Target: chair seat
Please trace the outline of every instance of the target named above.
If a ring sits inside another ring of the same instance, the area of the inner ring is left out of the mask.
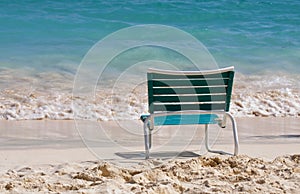
[[[176,115],[158,116],[154,117],[154,124],[155,126],[166,125],[184,125],[203,124],[217,124],[218,115],[214,114],[189,114],[185,115]],[[148,117],[151,115],[142,115],[141,118],[142,122],[143,121]]]

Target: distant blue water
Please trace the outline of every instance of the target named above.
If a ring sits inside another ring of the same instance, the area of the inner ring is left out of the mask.
[[[122,28],[142,24],[161,24],[173,26],[188,32],[200,40],[211,52],[220,66],[235,65],[236,69],[243,73],[253,73],[268,70],[284,71],[294,73],[300,73],[300,0],[271,0],[267,1],[245,0],[234,0],[228,1],[224,0],[192,1],[169,1],[165,0],[157,1],[141,1],[135,0],[127,2],[111,1],[106,2],[88,0],[84,1],[62,0],[58,1],[12,0],[1,0],[0,5],[0,67],[17,68],[27,68],[42,71],[68,71],[74,73],[82,58],[95,43],[109,34]]]

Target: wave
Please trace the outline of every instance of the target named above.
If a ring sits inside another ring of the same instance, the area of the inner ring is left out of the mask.
[[[5,120],[38,120],[47,119],[64,120],[69,119],[92,120],[108,121],[109,120],[139,119],[140,114],[146,113],[148,109],[146,84],[142,84],[135,87],[128,87],[130,83],[125,83],[118,88],[114,87],[114,92],[108,84],[105,88],[96,88],[92,96],[84,95],[75,95],[72,93],[74,76],[62,72],[48,73],[40,73],[36,75],[18,76],[18,73],[12,73],[11,70],[0,70],[0,76],[1,80],[0,85],[1,89],[0,94],[0,119]],[[300,76],[285,74],[276,74],[272,74],[258,75],[257,76],[249,75],[237,74],[234,85],[230,112],[237,117],[253,117],[257,116],[264,117],[300,117],[300,87],[298,81]]]

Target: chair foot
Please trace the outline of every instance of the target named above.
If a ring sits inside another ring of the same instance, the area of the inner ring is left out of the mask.
[[[221,151],[219,151],[213,150],[209,148],[208,137],[208,124],[206,124],[205,127],[205,145],[206,149],[208,152],[217,153],[221,153]]]
[[[149,151],[146,151],[145,154],[145,159],[149,159]]]
[[[208,150],[208,152],[213,153],[219,154],[222,155],[233,155],[227,152],[215,150]]]
[[[233,128],[234,144],[234,154],[231,154],[232,155],[236,156],[237,154],[238,156],[238,138],[237,134],[236,125],[234,118],[228,113],[228,115],[230,118],[232,122]],[[206,124],[205,127],[205,146],[208,152],[222,154],[222,155],[226,154],[230,154],[231,153],[229,153],[222,151],[217,150],[213,150],[209,148],[208,137],[208,124]]]
[[[220,155],[228,154],[230,154],[223,151],[215,150],[210,149],[208,143],[209,145],[208,140],[208,126],[206,123],[205,128],[205,146],[207,151],[213,153],[222,154]]]

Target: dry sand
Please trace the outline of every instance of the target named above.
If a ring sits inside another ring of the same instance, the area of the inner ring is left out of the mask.
[[[295,193],[299,192],[300,184],[300,155],[295,155],[280,157],[271,162],[269,162],[256,158],[251,158],[245,155],[241,155],[236,157],[222,156],[203,156],[186,160],[178,160],[163,162],[160,166],[160,161],[154,160],[143,162],[133,168],[131,167],[122,167],[106,162],[101,161],[74,163],[69,163],[58,165],[45,165],[37,167],[25,167],[7,171],[1,174],[1,192],[12,191],[21,193],[28,192],[63,192],[72,191],[76,193],[144,193],[212,193],[216,192],[223,193],[241,192],[246,193]]]
[[[236,193],[299,193],[300,187],[300,147],[299,118],[241,118],[237,120],[240,140],[240,155],[236,157],[229,155],[206,154],[203,144],[203,130],[197,130],[193,127],[184,127],[184,130],[167,127],[159,130],[155,133],[153,147],[150,160],[144,160],[141,124],[137,120],[123,123],[79,121],[75,126],[75,121],[0,121],[0,193],[30,193],[34,192],[47,193]],[[220,130],[212,126],[210,135],[213,148],[232,153],[232,133],[230,127]],[[85,141],[80,138],[81,134]]]

